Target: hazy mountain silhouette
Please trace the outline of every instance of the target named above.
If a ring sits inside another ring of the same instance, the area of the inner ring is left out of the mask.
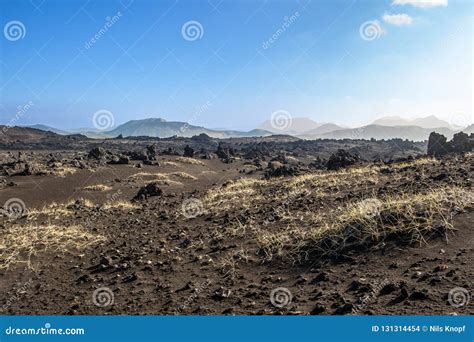
[[[118,126],[112,130],[102,133],[106,135],[114,137],[120,135],[124,137],[131,136],[144,136],[165,138],[174,136],[191,137],[204,133],[211,137],[218,138],[241,137],[268,136],[272,134],[271,132],[257,129],[248,132],[244,132],[233,130],[214,130],[199,126],[192,125],[185,122],[167,121],[161,118],[148,118],[150,119],[136,120],[132,120]]]
[[[282,129],[279,129],[277,119],[275,119],[276,123],[269,120],[264,121],[258,128],[264,130],[279,134],[291,134],[295,135],[302,134],[308,131],[314,130],[322,125],[309,118],[305,117],[295,117],[288,120],[282,124]]]
[[[382,117],[374,121],[372,124],[376,125],[387,126],[418,126],[422,128],[438,128],[442,127],[451,129],[455,129],[457,127],[452,127],[449,123],[445,121],[440,119],[433,115],[432,115],[421,118],[408,119],[397,116],[390,116]]]
[[[316,138],[339,139],[386,139],[398,138],[416,141],[423,141],[428,139],[430,133],[434,131],[438,133],[442,134],[451,139],[455,131],[445,127],[433,128],[424,128],[417,126],[385,126],[372,124],[366,126],[350,129],[346,129],[338,130],[310,137],[306,136],[304,138]]]
[[[48,131],[53,132],[60,135],[67,135],[72,133],[65,130],[58,129],[53,127],[41,124],[35,124],[33,125],[23,126],[25,127],[37,129],[43,131]]]

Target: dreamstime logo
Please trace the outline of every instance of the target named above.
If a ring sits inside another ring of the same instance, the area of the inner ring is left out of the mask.
[[[190,41],[195,41],[202,38],[204,33],[204,31],[203,27],[201,23],[197,21],[192,20],[183,24],[181,31],[182,36],[185,40]]]
[[[469,119],[467,114],[463,112],[457,112],[453,114],[452,114],[450,118],[450,122],[451,126],[464,128],[468,126],[469,124]]]
[[[203,291],[211,284],[211,280],[207,279],[206,281],[202,283],[199,287],[195,288],[193,292],[184,302],[180,307],[176,309],[174,313],[175,315],[179,315],[182,310],[186,308],[198,298],[199,294]]]
[[[16,21],[11,21],[5,24],[4,29],[4,35],[7,40],[12,41],[16,41],[25,37],[26,33],[26,29],[23,23],[15,20]]]
[[[202,214],[203,210],[203,205],[201,201],[195,198],[189,198],[191,199],[186,199],[182,204],[182,214],[187,218],[194,218]]]
[[[360,304],[357,304],[353,306],[352,312],[357,314],[358,313],[364,308],[371,304],[375,301],[377,297],[377,293],[379,293],[384,286],[390,284],[390,282],[386,279],[384,279],[381,283],[377,282],[372,286],[372,290],[368,294],[361,298],[360,299]]]
[[[94,113],[92,121],[93,121],[93,125],[96,129],[103,130],[109,129],[113,127],[115,122],[114,116],[113,113],[107,110],[100,110]]]
[[[371,198],[362,201],[358,203],[358,208],[359,210],[365,217],[370,218],[377,216],[380,214],[380,209],[382,208],[383,204],[381,201],[375,198]]]
[[[367,41],[372,41],[380,38],[385,32],[381,25],[379,21],[375,20],[371,21],[367,21],[362,24],[359,29],[359,33],[362,39],[366,40]]]
[[[111,17],[112,16],[108,16],[104,19],[106,19],[105,23],[102,28],[98,29],[100,30],[91,38],[84,44],[84,48],[87,50],[89,49],[104,36],[113,25],[119,21],[122,16],[122,14],[120,11]]]
[[[468,290],[464,288],[460,287],[457,287],[450,290],[448,296],[448,301],[451,306],[459,308],[460,307],[466,306],[469,304],[470,300],[470,295]]]
[[[292,294],[289,289],[288,289],[284,287],[279,287],[277,288],[272,290],[270,296],[270,300],[272,304],[276,307],[281,308],[290,304],[291,304],[292,300]]]
[[[292,118],[290,113],[284,110],[279,110],[271,114],[271,119],[270,123],[273,128],[277,130],[282,130],[282,131],[287,129],[291,126],[292,122]]]
[[[21,217],[25,214],[27,210],[24,201],[18,198],[9,198],[5,203],[3,207],[3,212],[10,218],[16,219],[17,218]]]
[[[28,101],[26,104],[17,106],[17,109],[15,115],[2,129],[3,133],[7,132],[9,128],[13,127],[19,119],[23,117],[34,105],[33,101]]]
[[[29,288],[33,283],[33,279],[30,278],[28,281],[23,284],[18,284],[18,287],[15,289],[14,294],[9,297],[4,305],[3,304],[2,311],[6,310],[10,307],[16,302],[20,300],[22,296],[26,293]]]
[[[266,50],[267,49],[275,42],[276,42],[283,33],[299,18],[300,14],[297,10],[293,15],[289,16],[291,17],[285,16],[283,19],[283,23],[280,28],[277,29],[274,34],[262,44],[262,48]]]
[[[193,114],[182,127],[179,128],[179,131],[183,134],[188,128],[189,130],[190,125],[206,111],[207,111],[210,106],[212,106],[212,102],[208,100],[203,105],[199,106]]]
[[[106,287],[100,287],[102,288],[98,288],[93,292],[92,297],[92,301],[96,306],[103,307],[109,306],[114,304],[114,294],[110,288]]]

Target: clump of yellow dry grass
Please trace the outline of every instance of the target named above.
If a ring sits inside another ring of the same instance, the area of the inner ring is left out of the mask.
[[[62,167],[57,168],[52,171],[52,174],[59,177],[63,178],[67,176],[68,175],[73,174],[78,170],[75,168],[66,166],[62,166]]]
[[[175,177],[175,178],[195,180],[197,178],[187,173],[183,172],[160,173],[139,172],[128,177],[129,179],[134,180],[144,180],[157,182],[161,181],[166,182],[173,182],[170,177]]]
[[[168,166],[176,167],[179,165],[175,162],[171,161],[164,161],[159,163],[163,164],[161,165]]]
[[[209,190],[204,198],[206,205],[212,212],[218,213],[233,207],[233,210],[240,210],[261,204],[272,199],[278,202],[292,201],[297,198],[303,196],[311,196],[316,198],[328,196],[333,193],[332,187],[344,188],[348,186],[352,186],[366,184],[376,184],[379,180],[380,175],[377,167],[373,166],[367,166],[339,171],[327,171],[315,172],[293,177],[285,178],[277,178],[265,180],[253,178],[243,178],[233,182],[229,182],[222,186],[213,188]]]
[[[27,219],[30,220],[36,219],[39,215],[45,215],[51,219],[55,219],[66,216],[72,215],[73,213],[71,206],[78,202],[83,206],[87,208],[92,208],[96,205],[93,202],[87,199],[81,198],[77,200],[71,200],[65,203],[59,203],[53,202],[40,208],[33,208],[28,210],[27,215]]]
[[[194,176],[189,174],[190,173],[182,172],[173,172],[168,175],[183,179],[195,180],[198,178]]]
[[[303,225],[290,224],[277,232],[271,232],[261,231],[256,237],[258,244],[268,260],[278,256],[294,258],[303,258],[313,253],[324,255],[335,253],[357,247],[374,245],[388,238],[397,236],[410,242],[424,242],[426,236],[440,228],[447,230],[453,229],[452,220],[452,213],[460,211],[473,204],[473,196],[471,192],[459,187],[441,187],[424,193],[414,194],[403,194],[383,199],[372,199],[349,204],[325,217],[316,216],[313,222],[307,222]]]
[[[229,209],[234,206],[237,206],[233,208],[243,208],[251,203],[255,203],[260,197],[257,193],[257,187],[268,183],[268,181],[256,179],[257,178],[244,178],[234,181],[228,181],[225,185],[213,188],[209,190],[204,198],[204,202],[206,203],[206,207],[211,208],[211,211],[218,212]],[[250,201],[251,197],[253,202]]]
[[[205,165],[204,162],[201,161],[197,159],[186,157],[177,157],[175,160],[182,163],[194,165],[198,165],[203,166]]]
[[[93,184],[95,185],[90,185],[83,188],[84,190],[89,191],[108,191],[112,190],[112,187],[104,184]]]
[[[414,161],[396,163],[392,165],[392,168],[397,169],[401,169],[406,167],[415,166],[435,165],[440,164],[440,161],[434,158],[430,157],[423,157],[425,158],[421,158],[413,160]]]
[[[119,200],[117,201],[110,201],[105,203],[101,208],[107,210],[116,208],[129,210],[138,209],[142,207],[136,203],[133,203],[129,201]]]
[[[27,226],[11,226],[6,228],[2,233],[0,237],[0,269],[7,269],[13,265],[23,263],[27,264],[28,267],[32,267],[31,261],[31,257],[40,253],[47,251],[64,251],[68,249],[79,250],[98,243],[104,241],[105,237],[97,234],[93,234],[87,231],[81,226],[69,226],[47,225],[43,226],[29,225]]]

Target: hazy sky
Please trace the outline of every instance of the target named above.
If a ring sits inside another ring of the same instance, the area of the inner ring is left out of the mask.
[[[0,123],[18,125],[41,123],[61,128],[92,127],[92,118],[97,111],[106,110],[112,112],[116,125],[131,119],[158,117],[212,127],[251,129],[270,117],[276,111],[283,110],[295,117],[307,116],[319,122],[333,122],[349,125],[365,124],[382,115],[417,116],[436,115],[449,121],[461,116],[468,123],[472,123],[473,6],[470,0],[415,0],[237,1],[206,0],[198,1],[82,1],[0,0],[0,23],[3,33],[0,40]]]

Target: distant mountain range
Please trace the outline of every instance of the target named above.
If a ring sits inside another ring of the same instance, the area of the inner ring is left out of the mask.
[[[48,131],[61,135],[65,135],[72,134],[72,132],[67,131],[58,129],[45,125],[40,124],[36,124],[34,125],[25,126],[27,127],[37,129],[43,131]]]
[[[373,122],[374,125],[389,126],[418,126],[422,128],[439,128],[443,127],[455,130],[463,128],[463,127],[452,126],[447,122],[438,118],[433,115],[421,118],[408,119],[397,116],[389,116],[383,117],[378,119]]]
[[[455,131],[445,127],[435,128],[424,128],[417,126],[385,126],[373,124],[357,128],[337,130],[313,136],[309,136],[305,135],[300,137],[308,139],[322,138],[331,139],[364,139],[368,140],[373,138],[378,140],[385,139],[391,139],[395,138],[406,139],[414,141],[422,141],[428,139],[430,133],[434,131],[444,135],[448,138],[451,139]]]
[[[216,138],[244,137],[267,136],[272,135],[272,133],[268,131],[257,129],[248,132],[244,132],[232,130],[214,130],[199,126],[195,126],[184,122],[167,121],[160,118],[149,118],[151,119],[136,120],[132,120],[120,125],[114,129],[104,133],[105,135],[115,137],[121,134],[123,137],[132,136],[145,136],[165,138],[175,136],[192,137],[204,133],[211,137]]]
[[[299,117],[291,118],[282,116],[281,128],[277,118],[273,121],[268,119],[257,128],[277,134],[281,134],[296,135],[304,134],[311,131],[314,131],[324,125],[316,122],[309,118],[303,117]],[[333,124],[328,124],[334,126],[333,129],[339,129],[344,128]],[[325,133],[324,129],[319,133]]]
[[[214,138],[255,137],[264,137],[276,134],[284,134],[306,139],[387,139],[398,138],[419,141],[427,140],[432,131],[442,134],[451,139],[454,134],[462,130],[458,127],[454,127],[447,122],[439,119],[435,116],[430,116],[410,120],[395,116],[379,118],[371,124],[356,128],[346,128],[333,123],[318,123],[308,118],[299,117],[288,120],[282,129],[275,128],[271,121],[265,121],[256,129],[247,132],[243,131],[219,129],[213,129],[192,125],[185,122],[170,121],[160,118],[152,118],[128,121],[108,131],[103,131],[88,128],[69,130],[62,130],[41,124],[29,126],[30,127],[63,135],[72,134],[82,134],[90,138],[113,138],[119,136],[125,137],[134,136],[144,136],[166,138],[174,136],[190,137],[205,133]],[[474,125],[462,129],[466,134],[474,133]]]
[[[137,136],[144,136],[166,138],[174,136],[187,137],[192,137],[204,133],[211,137],[216,138],[247,137],[263,137],[272,135],[272,132],[259,129],[255,129],[247,132],[232,130],[215,130],[189,124],[185,122],[167,121],[161,118],[151,118],[140,120],[131,120],[112,129],[107,131],[102,131],[87,128],[83,129],[76,129],[67,131],[56,129],[52,127],[44,125],[32,125],[27,127],[39,129],[45,131],[50,131],[61,135],[74,134],[82,134],[91,138],[113,138],[121,135],[122,137]]]

